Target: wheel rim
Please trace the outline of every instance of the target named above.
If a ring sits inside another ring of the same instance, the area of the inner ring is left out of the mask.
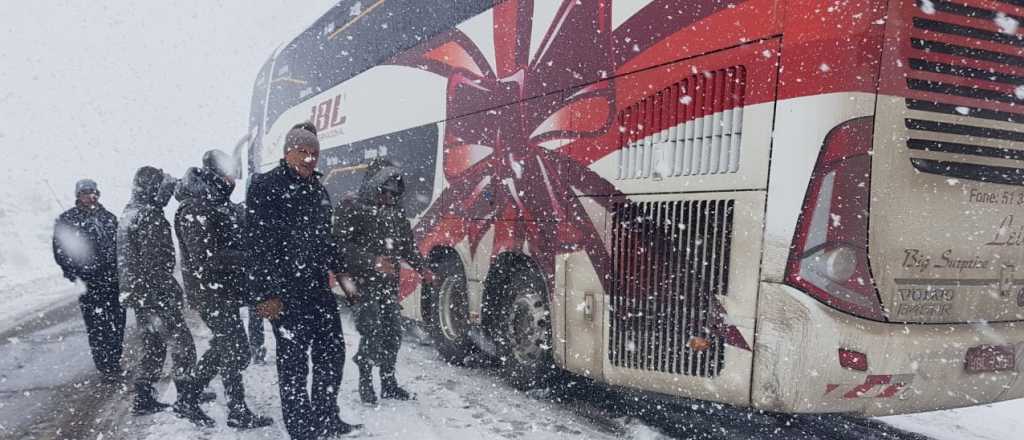
[[[543,359],[550,347],[550,336],[547,324],[549,314],[541,293],[531,289],[519,292],[512,304],[509,311],[507,328],[512,355],[522,364],[532,365],[537,364]]]
[[[461,321],[455,309],[455,303],[454,296],[458,287],[457,280],[453,277],[444,280],[440,289],[437,310],[438,326],[443,336],[447,339],[453,341],[460,339],[462,335],[461,328]]]

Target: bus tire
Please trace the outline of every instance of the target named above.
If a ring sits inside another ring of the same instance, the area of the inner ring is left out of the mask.
[[[551,316],[547,292],[542,279],[530,269],[520,268],[510,275],[502,299],[500,315],[496,321],[497,327],[495,334],[503,375],[512,386],[520,390],[527,390],[546,387],[556,375],[557,371],[552,355]]]
[[[473,352],[473,344],[468,336],[470,327],[468,293],[465,273],[457,257],[447,256],[436,262],[433,268],[436,278],[436,286],[423,289],[428,293],[425,298],[423,319],[426,329],[439,353],[446,362],[461,365]]]

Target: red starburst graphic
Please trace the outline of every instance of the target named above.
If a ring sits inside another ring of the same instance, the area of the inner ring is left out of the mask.
[[[448,120],[444,133],[444,172],[448,185],[417,226],[417,238],[422,249],[468,240],[474,253],[488,231],[494,229],[492,254],[527,249],[546,273],[553,273],[555,255],[585,249],[599,268],[607,261],[607,253],[577,194],[617,195],[614,186],[566,153],[567,146],[606,135],[614,119],[614,91],[609,81],[586,87],[572,87],[580,82],[580,72],[611,71],[610,61],[594,54],[604,54],[610,41],[608,8],[601,2],[564,1],[531,57],[533,1],[506,1],[493,10],[494,65],[490,64],[479,46],[459,30],[452,31],[429,48],[401,56],[391,62],[424,69],[448,78],[447,99]]]

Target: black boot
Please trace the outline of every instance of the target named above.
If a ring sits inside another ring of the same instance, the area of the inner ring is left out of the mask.
[[[372,373],[372,365],[359,365],[359,393],[361,401],[365,404],[370,405],[375,405],[377,402],[377,397],[373,386]]]
[[[135,383],[135,395],[132,406],[131,413],[136,416],[147,415],[163,411],[171,405],[157,401],[153,395],[153,390],[151,385],[147,383]]]
[[[394,371],[390,369],[386,371],[383,367],[381,370],[381,398],[385,399],[404,400],[409,400],[414,399],[414,396],[404,389],[398,386]]]
[[[240,429],[251,429],[269,426],[273,424],[273,419],[255,414],[249,409],[245,403],[245,398],[244,383],[240,372],[234,371],[225,373],[222,377],[226,396],[228,400],[228,404],[229,414],[226,422],[229,427]]]
[[[329,421],[320,433],[320,438],[331,438],[348,434],[363,428],[363,425],[359,424],[348,424],[336,416],[333,420]]]
[[[199,399],[201,394],[201,390],[193,379],[181,379],[174,381],[178,392],[178,398],[173,407],[173,410],[178,416],[191,422],[198,427],[210,427],[215,426],[215,421],[204,413],[199,405]]]
[[[238,429],[251,429],[271,426],[274,422],[272,418],[255,414],[247,406],[243,404],[239,406],[232,405],[229,411],[227,422],[227,426]]]

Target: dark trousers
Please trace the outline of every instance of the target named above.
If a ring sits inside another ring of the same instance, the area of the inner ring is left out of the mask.
[[[142,337],[142,357],[136,383],[146,385],[150,385],[159,380],[163,365],[170,345],[175,380],[190,380],[196,361],[196,350],[192,336],[183,317],[180,300],[171,299],[156,305],[135,308],[135,312]]]
[[[282,411],[286,429],[292,439],[313,439],[325,433],[340,420],[337,398],[342,378],[342,369],[345,359],[345,348],[337,302],[332,292],[325,288],[305,295],[296,295],[284,301],[284,310],[280,318],[272,322],[277,348],[277,365]],[[311,393],[307,393],[310,372],[308,365],[311,361],[312,367]]]
[[[398,296],[397,285],[395,290],[385,289],[362,289],[369,294],[355,308],[356,327],[361,337],[357,353],[353,361],[362,368],[380,367],[382,373],[387,374],[394,372],[401,341],[402,330],[400,313],[401,309],[397,301]]]
[[[116,283],[89,283],[86,293],[79,297],[80,307],[85,325],[93,361],[97,369],[104,374],[118,374],[121,370],[120,360],[122,356],[126,314],[118,299],[118,291]]]
[[[196,367],[194,375],[201,390],[216,376],[220,374],[224,387],[229,409],[240,410],[245,407],[242,371],[248,366],[250,354],[246,333],[240,315],[239,308],[229,304],[218,304],[211,301],[201,301],[196,304],[201,318],[211,330],[212,336],[208,350],[203,354]]]

